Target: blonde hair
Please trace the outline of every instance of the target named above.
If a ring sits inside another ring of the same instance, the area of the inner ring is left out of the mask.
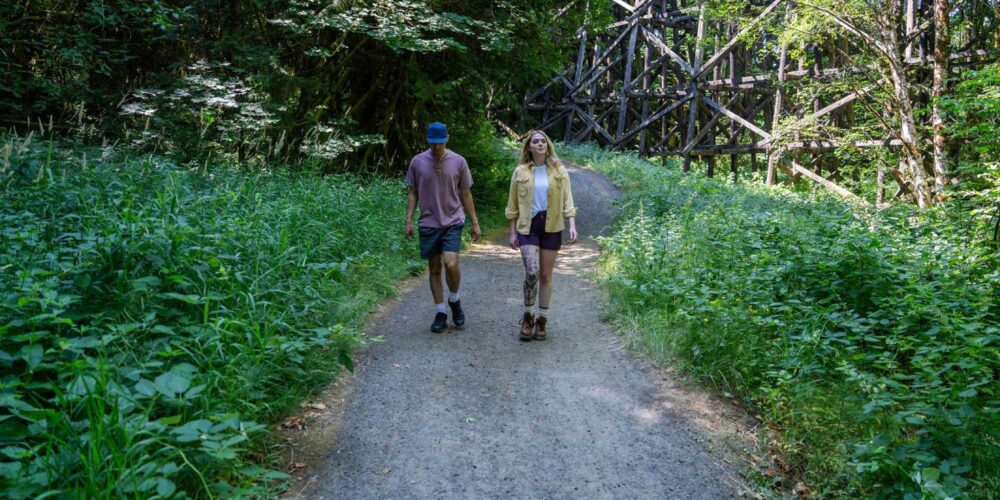
[[[533,158],[530,149],[530,144],[532,139],[535,134],[539,134],[544,138],[546,142],[545,163],[553,168],[557,168],[561,165],[561,161],[555,151],[554,146],[550,138],[541,130],[532,130],[526,135],[526,139],[522,147],[519,162],[520,165],[529,166],[533,164]]]

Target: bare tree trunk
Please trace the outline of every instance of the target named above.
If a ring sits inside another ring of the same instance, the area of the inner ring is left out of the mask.
[[[876,203],[876,207],[880,206],[884,204],[885,196],[885,168],[879,167],[877,171],[877,180]]]
[[[891,75],[894,90],[895,110],[900,123],[900,139],[902,143],[902,153],[914,183],[914,195],[919,207],[923,208],[932,204],[933,200],[925,176],[923,162],[923,153],[918,139],[916,123],[911,98],[910,84],[905,75],[900,54],[896,53],[889,63],[889,70]]]
[[[772,133],[778,130],[779,123],[782,113],[783,88],[785,77],[785,67],[787,59],[787,45],[781,45],[778,67],[778,82],[775,90],[774,105],[772,123]],[[775,184],[777,167],[780,162],[780,155],[772,143],[768,153],[768,165],[766,175],[766,184],[771,185]]]
[[[910,83],[907,79],[904,56],[905,49],[901,44],[895,17],[896,7],[879,13],[888,74],[894,90],[893,103],[900,127],[899,136],[902,143],[901,154],[906,164],[914,184],[914,198],[920,208],[933,204],[933,199],[926,179],[923,160],[924,156],[919,139],[913,108]]]
[[[948,0],[936,0],[934,10],[935,35],[932,92],[932,115],[931,119],[933,131],[933,169],[935,181],[935,193],[939,200],[942,198],[948,168],[946,151],[947,147],[947,141],[944,132],[945,125],[941,114],[940,101],[946,91],[948,68],[948,63],[950,55],[950,33],[949,4]]]

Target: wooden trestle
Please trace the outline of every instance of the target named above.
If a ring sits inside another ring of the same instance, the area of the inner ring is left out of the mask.
[[[617,21],[601,33],[590,33],[585,27],[577,32],[579,43],[575,63],[524,100],[526,108],[536,120],[537,127],[566,142],[596,141],[615,150],[635,150],[644,156],[683,156],[683,170],[688,171],[694,156],[706,160],[709,177],[715,173],[717,156],[729,155],[731,176],[738,175],[738,155],[750,155],[749,167],[755,171],[765,167],[767,183],[775,183],[779,172],[784,172],[789,183],[808,178],[849,198],[855,195],[835,183],[840,177],[837,160],[827,153],[845,145],[832,140],[805,140],[795,137],[771,138],[777,123],[793,119],[795,124],[807,124],[820,119],[846,130],[854,126],[854,107],[859,97],[871,91],[876,85],[855,89],[825,103],[816,98],[808,109],[797,109],[789,93],[797,91],[796,83],[808,79],[831,82],[858,68],[847,67],[848,40],[841,38],[808,48],[811,61],[790,59],[788,47],[764,51],[764,45],[777,43],[763,26],[778,16],[788,16],[784,0],[748,1],[748,7],[758,13],[754,20],[743,26],[707,19],[704,6],[688,5],[684,0],[612,0]],[[882,140],[854,141],[847,145],[861,148],[898,146],[900,141],[889,138]],[[917,57],[908,52],[911,65],[929,62],[922,49]],[[897,195],[906,194],[906,184],[901,177]],[[766,164],[758,166],[758,153],[767,157]],[[969,56],[957,53],[953,59]]]

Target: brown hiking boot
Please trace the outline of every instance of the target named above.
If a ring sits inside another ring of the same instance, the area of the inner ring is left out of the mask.
[[[533,338],[536,340],[542,341],[546,339],[547,333],[546,327],[547,325],[547,317],[541,316],[536,319],[535,324],[535,330]]]
[[[532,313],[526,311],[520,321],[520,339],[526,341],[532,339],[532,332],[535,325],[535,319]]]

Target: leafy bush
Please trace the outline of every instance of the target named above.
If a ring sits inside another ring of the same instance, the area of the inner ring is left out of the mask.
[[[563,148],[565,155],[608,174],[628,191],[621,222],[613,236],[606,239],[603,265],[615,315],[625,324],[639,325],[635,343],[722,389],[743,395],[761,417],[783,430],[783,452],[819,494],[950,497],[995,491],[1000,482],[998,429],[1000,425],[1000,261],[991,249],[967,240],[945,216],[902,209],[878,212],[821,196],[800,195],[761,186],[732,184],[680,174],[675,164],[663,169],[634,157],[608,154],[590,147]]]
[[[101,151],[69,152],[50,145],[38,151],[25,139],[7,141],[0,175],[0,407],[0,489],[13,498],[34,497],[44,493],[79,497],[226,496],[263,493],[283,476],[257,457],[265,426],[337,372],[340,365],[351,367],[350,349],[363,341],[355,330],[362,316],[379,298],[391,293],[394,279],[421,268],[414,247],[399,238],[406,193],[401,181],[347,176],[319,177],[278,172],[240,175],[220,167],[197,173],[151,157],[101,161]]]
[[[347,171],[398,175],[406,159],[422,148],[426,125],[440,120],[459,130],[491,125],[496,113],[516,128],[531,120],[520,108],[524,90],[540,87],[577,47],[573,32],[584,22],[609,23],[610,0],[595,0],[567,11],[565,0],[435,2],[426,0],[390,1],[261,0],[256,2],[184,2],[101,0],[71,2],[41,1],[0,4],[0,43],[4,57],[0,81],[0,122],[24,132],[52,119],[66,136],[85,131],[90,139],[126,140],[132,147],[191,164],[225,161],[249,170],[277,163],[290,167],[303,161],[329,172]]]
[[[950,127],[946,132],[953,146],[961,143],[961,153],[954,158],[953,175],[961,180],[951,189],[953,197],[951,206],[955,210],[954,219],[969,218],[971,232],[979,237],[991,240],[993,245],[1000,247],[1000,135],[1000,65],[993,64],[978,70],[967,71],[953,89],[951,95],[942,100],[942,107],[949,116]]]

